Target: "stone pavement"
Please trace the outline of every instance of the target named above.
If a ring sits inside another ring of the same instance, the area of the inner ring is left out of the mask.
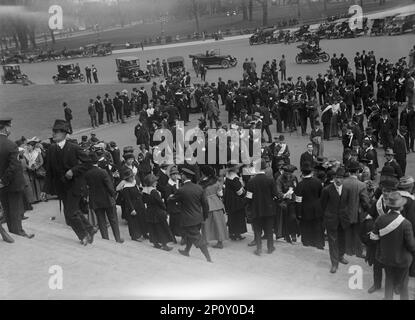
[[[36,205],[34,210],[26,213],[29,219],[24,221],[24,229],[37,234],[33,240],[15,237],[16,243],[11,245],[0,241],[0,248],[3,258],[0,267],[0,299],[215,299],[382,299],[383,291],[370,295],[365,293],[372,283],[371,268],[367,266],[363,260],[355,257],[346,257],[351,262],[346,266],[341,265],[337,273],[329,274],[330,264],[327,244],[325,250],[304,247],[300,244],[291,245],[281,241],[275,242],[276,250],[272,255],[264,254],[260,257],[254,256],[252,248],[247,247],[247,243],[253,239],[252,231],[248,232],[246,239],[240,242],[226,241],[224,250],[210,249],[214,263],[210,264],[205,261],[200,251],[193,247],[190,258],[183,257],[177,251],[178,245],[174,245],[174,251],[166,252],[152,248],[149,242],[139,243],[130,241],[127,228],[124,222],[120,222],[122,236],[127,240],[124,244],[103,240],[97,235],[93,244],[83,248],[78,242],[72,230],[66,226],[57,201],[51,201]],[[121,148],[126,145],[135,145],[133,130],[136,121],[132,119],[124,125],[102,126],[94,131],[98,137],[107,141],[115,140]],[[298,165],[299,153],[303,151],[307,142],[304,138],[295,134],[285,134],[291,151],[294,164]],[[53,290],[49,288],[50,276],[50,268],[57,265],[61,267],[63,272],[63,290]],[[362,271],[362,289],[350,289],[349,282],[352,276],[348,269],[352,266]],[[329,155],[340,157],[340,141],[330,141],[325,148]],[[194,113],[191,117],[193,126],[199,115]],[[222,112],[221,118],[225,118],[227,112]],[[275,136],[275,125],[272,132]]]

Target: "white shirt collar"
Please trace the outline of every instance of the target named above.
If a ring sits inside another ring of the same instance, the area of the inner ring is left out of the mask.
[[[56,144],[61,148],[59,149],[63,149],[66,143],[66,139],[65,139],[60,142]]]

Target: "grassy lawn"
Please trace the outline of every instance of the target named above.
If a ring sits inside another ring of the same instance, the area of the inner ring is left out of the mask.
[[[154,38],[160,34],[161,30],[161,26],[158,22],[151,24],[147,24],[128,26],[122,29],[118,29],[101,32],[98,39],[98,34],[88,34],[65,39],[59,39],[54,46],[55,49],[72,48],[77,48],[93,42],[102,41],[108,41],[114,44],[124,44],[128,41],[131,43],[138,43],[149,38]],[[209,17],[201,17],[200,22],[200,30],[209,33],[216,32],[220,29],[223,31],[229,29],[239,30],[248,28],[250,29],[260,27],[262,23],[262,10],[255,10],[253,14],[253,21],[242,21],[242,14],[234,17],[221,16]],[[192,34],[196,29],[194,20],[169,21],[165,25],[166,34],[171,36]],[[281,20],[299,17],[297,7],[283,7],[269,6],[269,25],[277,24]],[[301,20],[304,21],[319,19],[324,17],[324,9],[321,3],[311,3],[300,7]],[[376,1],[364,1],[364,12],[379,10],[406,4],[413,3],[411,0],[393,0],[385,2],[387,3],[380,7]],[[338,13],[346,13],[349,7],[349,3],[333,3],[328,5],[327,12],[329,16]]]

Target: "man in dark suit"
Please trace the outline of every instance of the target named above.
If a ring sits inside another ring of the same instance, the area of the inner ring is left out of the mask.
[[[343,188],[343,180],[345,176],[345,172],[344,168],[340,168],[336,171],[336,175],[333,183],[327,186],[322,190],[321,199],[321,204],[324,217],[324,222],[327,232],[329,248],[329,252],[332,266],[330,270],[331,274],[337,271],[339,262],[346,265],[348,262],[344,257],[346,246],[346,230],[350,224],[348,213],[349,190],[347,188]]]
[[[400,126],[406,126],[409,131],[406,137],[406,140],[407,150],[414,151],[415,131],[415,112],[412,105],[408,103],[407,108],[406,108],[401,112],[400,117]]]
[[[402,175],[405,175],[407,162],[406,159],[407,155],[407,151],[405,137],[407,134],[407,129],[405,126],[401,126],[398,131],[396,136],[394,140],[394,145],[393,150],[395,154],[395,158],[402,170]]]
[[[325,98],[326,90],[325,83],[324,79],[323,79],[321,74],[318,74],[318,78],[316,80],[318,96],[319,96],[319,104],[321,105],[325,104]]]
[[[385,162],[384,166],[389,166],[393,168],[394,169],[394,173],[399,180],[403,175],[402,170],[402,169],[395,159],[394,158],[395,154],[392,149],[387,149],[385,153],[386,162]]]
[[[371,180],[375,180],[376,176],[376,171],[379,167],[378,163],[378,159],[376,149],[375,150],[373,146],[371,140],[367,138],[363,140],[363,151],[362,158],[367,159],[368,161],[368,166],[370,170],[371,176]]]
[[[86,195],[85,173],[89,168],[89,158],[79,145],[67,141],[68,130],[66,121],[62,120],[56,120],[52,129],[53,133],[53,139],[55,143],[50,146],[46,154],[45,165],[46,173],[44,189],[41,196],[44,200],[47,194],[56,195],[63,203],[65,219],[67,224],[72,227],[81,242],[85,247],[88,243],[93,243],[93,237],[97,230],[89,222],[81,212],[80,207],[81,198]]]
[[[202,187],[192,182],[193,177],[195,176],[195,172],[187,168],[183,167],[181,170],[183,185],[170,199],[173,199],[181,205],[181,223],[184,237],[186,240],[186,246],[184,250],[179,249],[179,253],[185,256],[189,256],[189,252],[193,244],[202,251],[208,262],[212,262],[206,243],[203,239],[201,233],[201,226],[207,218],[209,209],[207,200]]]
[[[316,161],[316,157],[313,153],[313,145],[312,143],[308,143],[307,146],[307,151],[302,154],[300,158],[300,167],[303,167],[306,162],[308,162],[314,167]]]
[[[277,187],[274,179],[265,175],[264,171],[267,167],[266,159],[261,159],[261,171],[257,173],[257,175],[248,181],[246,197],[248,200],[248,211],[251,217],[255,234],[256,246],[255,254],[259,256],[262,252],[262,241],[261,237],[263,230],[267,241],[267,245],[268,253],[271,254],[275,249],[273,242],[273,234],[272,230],[276,213],[276,205],[273,199],[277,197]]]
[[[28,234],[23,230],[22,223],[22,219],[25,211],[23,199],[25,183],[23,173],[23,169],[21,163],[18,159],[18,150],[17,145],[7,138],[10,134],[11,123],[12,119],[10,118],[0,118],[0,200],[3,210],[3,214],[7,224],[9,232],[18,235],[33,239],[34,234]],[[14,242],[10,236],[2,227],[0,221],[0,234],[5,242],[11,243]]]
[[[95,152],[91,152],[89,156],[92,166],[85,175],[85,179],[88,187],[89,201],[90,208],[94,211],[97,217],[98,225],[103,239],[109,240],[106,218],[107,217],[113,232],[116,243],[122,243],[125,241],[120,237],[120,233],[114,200],[115,194],[114,187],[109,175],[105,170],[98,167],[98,157]]]
[[[72,128],[71,122],[73,118],[72,113],[72,111],[68,106],[66,102],[63,102],[64,112],[64,116],[66,121],[67,121],[70,133],[71,135],[73,131]]]
[[[261,105],[259,109],[260,113],[262,117],[262,121],[261,134],[262,136],[264,131],[267,133],[268,137],[268,143],[272,143],[272,135],[269,127],[272,123],[270,112],[268,107],[263,105]]]
[[[168,176],[166,171],[168,167],[168,163],[166,162],[164,162],[160,164],[158,172],[156,174],[158,178],[157,190],[160,192],[163,199],[166,197],[166,187],[168,183],[169,179],[169,176]]]

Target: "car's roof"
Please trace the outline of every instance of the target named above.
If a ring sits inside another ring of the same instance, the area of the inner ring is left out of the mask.
[[[167,62],[173,62],[184,61],[184,57],[180,56],[176,56],[172,57],[169,57],[167,60]]]
[[[12,67],[21,66],[18,64],[8,64],[4,65],[4,67]]]
[[[138,57],[128,56],[124,56],[126,57],[120,57],[115,59],[118,60],[123,60],[127,61],[138,60],[140,59]]]

